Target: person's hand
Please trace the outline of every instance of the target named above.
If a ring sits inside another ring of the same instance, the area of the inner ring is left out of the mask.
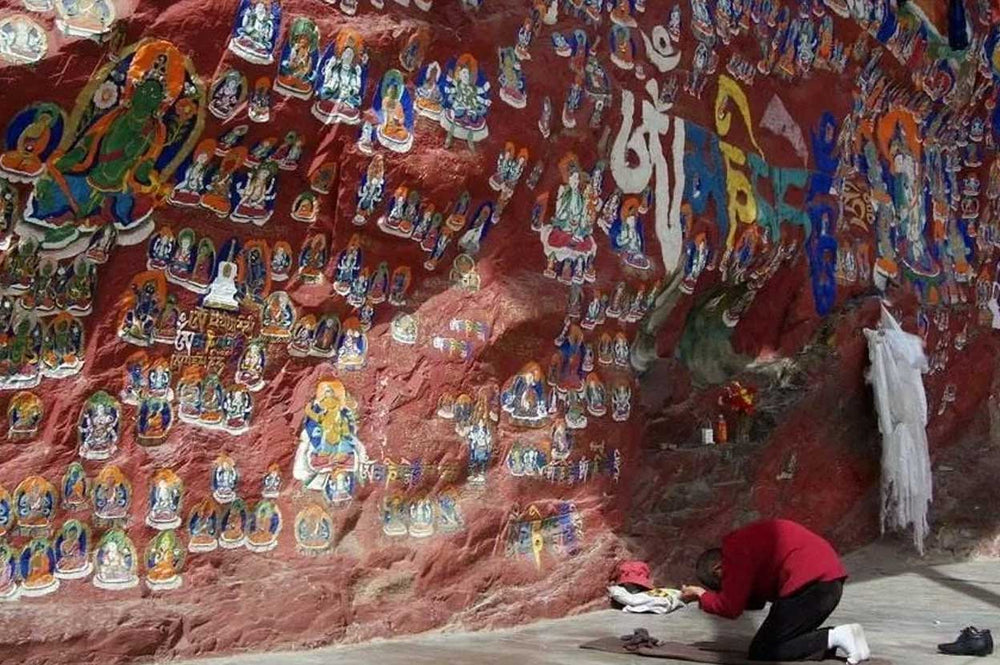
[[[685,603],[689,603],[697,601],[707,591],[703,588],[698,586],[690,586],[686,585],[681,587],[681,600]]]

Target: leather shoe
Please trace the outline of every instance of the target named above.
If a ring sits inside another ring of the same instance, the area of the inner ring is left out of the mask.
[[[974,656],[986,656],[993,653],[993,642],[991,632],[987,630],[979,630],[971,626],[962,630],[957,639],[953,642],[938,645],[939,651],[944,654],[951,655]]]

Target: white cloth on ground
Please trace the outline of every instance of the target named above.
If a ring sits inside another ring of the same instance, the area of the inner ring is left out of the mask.
[[[621,585],[608,586],[608,592],[611,599],[622,605],[625,612],[640,613],[667,614],[685,606],[680,597],[680,591],[675,589],[654,589],[644,592],[631,593]]]

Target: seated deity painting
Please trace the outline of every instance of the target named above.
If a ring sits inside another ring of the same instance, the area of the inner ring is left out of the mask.
[[[547,261],[545,274],[566,283],[581,284],[585,281],[592,282],[596,277],[594,268],[597,246],[593,234],[594,212],[589,208],[585,190],[587,178],[574,154],[569,153],[560,161],[563,183],[557,191],[554,214],[548,224],[542,226],[540,234]]]
[[[250,552],[261,553],[276,549],[282,525],[282,516],[276,502],[262,500],[256,504],[248,514],[248,525],[246,531],[246,539],[245,546]]]
[[[415,105],[418,114],[436,122],[440,119],[442,108],[442,95],[440,83],[441,77],[441,65],[436,61],[432,61],[421,68],[416,78]]]
[[[295,538],[299,552],[309,555],[317,555],[327,551],[330,547],[334,531],[332,520],[330,516],[323,507],[317,504],[310,504],[297,514],[294,522]]]
[[[491,104],[490,83],[475,57],[467,53],[448,63],[444,78],[441,82],[442,104],[443,110],[440,117],[440,125],[449,135],[473,143],[487,139],[489,134],[486,117]]]
[[[149,541],[145,555],[146,583],[148,588],[154,591],[176,589],[182,585],[182,579],[180,574],[186,554],[182,541],[174,530],[166,530],[159,533]]]
[[[161,531],[177,528],[181,525],[181,506],[183,494],[183,484],[179,476],[171,469],[160,469],[154,474],[150,484],[148,500],[148,509],[145,520],[146,524],[154,529]]]
[[[94,557],[94,566],[95,572],[92,582],[95,587],[106,590],[118,590],[127,589],[137,586],[139,582],[138,573],[138,558],[133,542],[123,529],[112,529],[104,534],[97,547]]]
[[[218,511],[217,504],[210,498],[206,497],[190,510],[187,522],[187,528],[189,537],[188,544],[188,551],[198,553],[210,552],[218,548]]]
[[[46,539],[38,537],[31,540],[22,550],[18,562],[18,570],[21,580],[21,595],[29,597],[43,596],[58,590],[60,580],[55,574],[56,565],[55,554],[50,542]]]
[[[235,549],[244,547],[246,541],[245,536],[247,521],[247,507],[242,499],[236,498],[221,508],[220,524],[219,545],[224,549]]]
[[[30,391],[20,391],[13,396],[8,404],[7,414],[8,418],[8,431],[7,438],[11,440],[25,440],[34,438],[44,417],[44,410],[43,405],[39,397]]]
[[[527,103],[527,86],[520,60],[517,56],[513,47],[503,47],[498,49],[498,58],[500,69],[498,80],[500,85],[499,96],[504,102],[516,109],[524,109]]]
[[[362,37],[356,31],[344,29],[339,32],[335,41],[327,49],[320,61],[316,78],[316,100],[312,107],[312,114],[324,124],[341,123],[355,125],[361,122],[361,107],[367,76],[368,54]]]
[[[64,522],[54,542],[55,569],[54,573],[57,578],[65,580],[78,579],[83,579],[89,576],[92,571],[92,565],[90,558],[92,543],[92,536],[89,526],[85,523],[75,519],[71,519]]]
[[[117,450],[120,433],[120,405],[114,398],[104,391],[98,391],[88,398],[79,416],[78,429],[79,453],[82,458],[89,460],[104,460],[114,455]]]
[[[241,0],[237,11],[236,18],[228,48],[233,53],[252,64],[265,65],[271,64],[274,59],[274,52],[281,29],[281,8],[278,0]]]
[[[275,199],[277,195],[277,181],[278,165],[273,161],[268,160],[246,172],[237,175],[233,187],[233,198],[234,204],[230,217],[232,221],[242,223],[251,222],[256,225],[261,226],[269,220],[274,211]]]
[[[48,40],[45,29],[33,20],[24,15],[13,15],[0,19],[0,60],[15,64],[28,64],[38,62],[46,56],[48,49]]]
[[[46,530],[50,527],[57,508],[58,489],[43,477],[35,475],[28,477],[21,481],[15,489],[13,497],[13,504],[16,515],[16,522],[22,531]]]
[[[95,480],[91,498],[93,506],[93,514],[99,520],[109,524],[119,524],[127,522],[132,498],[132,485],[120,468],[114,465],[109,465],[102,468]]]
[[[395,152],[406,153],[413,145],[414,111],[412,97],[401,72],[395,69],[391,69],[385,73],[375,94],[372,109],[379,122],[376,131],[377,139],[382,146]]]
[[[89,496],[91,488],[91,483],[82,464],[78,462],[72,462],[68,466],[61,480],[60,488],[62,496],[61,508],[70,512],[86,511],[89,506]]]
[[[98,37],[110,31],[117,17],[117,13],[113,0],[55,0],[56,19],[55,24],[66,36],[91,38]]]
[[[343,470],[356,477],[360,472],[366,457],[364,446],[358,438],[357,403],[346,390],[342,382],[336,379],[320,380],[314,398],[307,408],[293,467],[293,476],[308,489],[323,491],[333,473],[338,470]]]
[[[41,378],[40,360],[44,342],[44,325],[35,315],[28,313],[21,313],[11,320],[3,332],[6,337],[6,344],[0,347],[0,390],[12,390],[29,389],[37,386]]]
[[[278,74],[274,82],[274,90],[280,94],[301,99],[308,99],[312,96],[317,64],[319,59],[319,47],[320,35],[316,24],[310,19],[298,16],[291,24],[282,51],[278,67]]]
[[[152,229],[152,212],[164,199],[163,187],[194,147],[204,121],[205,91],[190,59],[166,40],[145,40],[125,50],[93,77],[78,97],[69,125],[59,145],[46,162],[44,174],[38,179],[24,209],[25,233],[39,238],[42,248],[75,254],[86,246],[86,239],[100,229],[113,225],[119,245],[142,242]]]
[[[209,95],[208,107],[213,116],[224,121],[231,119],[245,102],[248,94],[248,83],[245,75],[234,69],[227,69],[213,82]]]
[[[16,114],[8,124],[4,137],[4,151],[0,157],[0,177],[13,182],[32,182],[42,175],[45,163],[56,149],[62,139],[66,126],[65,114],[61,108],[55,104],[43,102],[31,105]]]

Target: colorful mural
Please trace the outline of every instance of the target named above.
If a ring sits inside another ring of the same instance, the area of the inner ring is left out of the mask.
[[[150,594],[183,601],[231,594],[248,609],[277,597],[310,604],[290,587],[322,588],[374,636],[370,597],[399,587],[399,608],[413,607],[403,629],[437,626],[455,612],[448,595],[485,575],[501,585],[561,576],[588,590],[615,549],[649,451],[701,440],[746,442],[756,422],[752,407],[738,413],[719,401],[720,386],[816,346],[833,335],[825,327],[882,298],[924,337],[931,360],[928,392],[940,419],[963,403],[966,388],[948,370],[1000,328],[1000,29],[984,3],[969,2],[966,33],[951,35],[938,14],[881,0],[494,1],[453,3],[445,20],[427,2],[244,0],[234,4],[180,2],[158,19],[143,1],[29,2],[0,18],[0,57],[12,91],[0,103],[0,413],[8,414],[0,493],[0,600],[44,595],[12,619],[58,629],[45,608],[89,587],[82,604]],[[685,394],[683,424],[663,435],[653,403],[668,391]],[[644,384],[642,375],[664,357],[678,370],[668,387]],[[217,649],[273,645],[276,636],[239,639],[219,630]],[[282,617],[282,639],[305,644],[311,634]],[[782,467],[781,483],[810,468],[803,454]],[[180,641],[169,655],[206,650]],[[94,641],[79,639],[80,661]]]

